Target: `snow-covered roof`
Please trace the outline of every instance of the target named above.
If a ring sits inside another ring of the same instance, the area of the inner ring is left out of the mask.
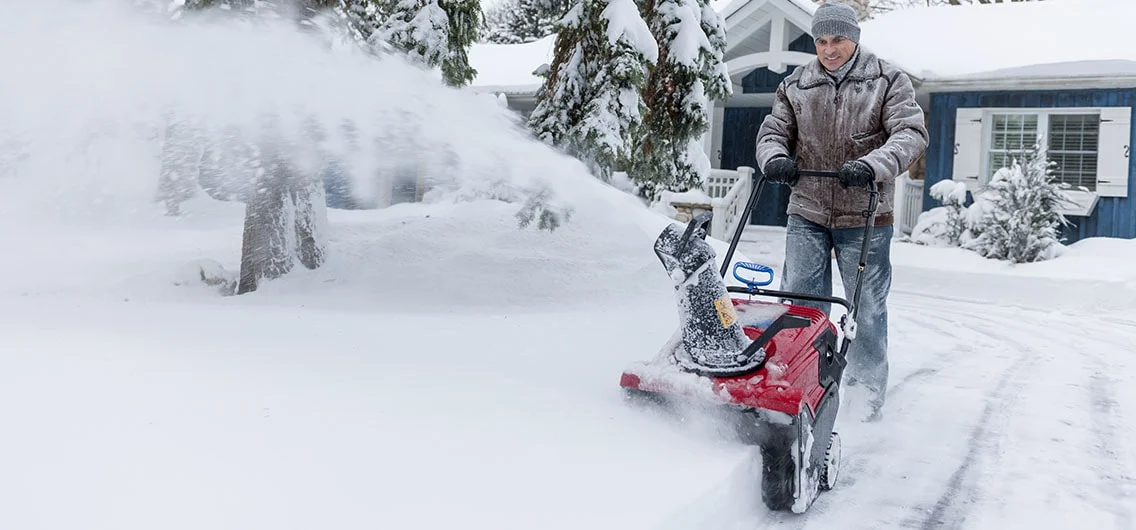
[[[1043,1],[905,8],[877,16],[862,23],[862,44],[926,84],[968,86],[1019,81],[1042,83],[1071,80],[1106,84],[1136,80],[1136,48],[1129,44],[1130,24],[1136,19],[1136,0],[1047,0]],[[477,44],[470,50],[472,64],[480,71],[473,85],[483,91],[532,94],[543,80],[531,72],[551,60],[554,36],[528,44],[516,45]],[[711,6],[725,18],[755,0],[711,0]],[[767,0],[801,8],[811,16],[818,6],[810,0]]]
[[[710,6],[718,12],[720,16],[724,18],[728,17],[742,7],[755,0],[710,0]],[[814,14],[819,5],[811,0],[785,0],[790,4],[795,6],[801,9],[811,16]]]
[[[478,72],[472,84],[475,89],[485,92],[502,92],[508,94],[530,94],[537,90],[544,79],[532,73],[540,66],[551,62],[555,43],[555,34],[539,40],[524,44],[509,44],[476,43],[472,46],[469,53],[470,63]],[[711,0],[710,5],[723,19],[754,0]],[[818,5],[809,0],[782,0],[790,5],[801,9],[810,16],[815,12]]]
[[[1089,77],[1136,73],[1136,50],[1130,43],[1131,26],[1136,17],[1136,0],[1046,0],[1042,1],[907,8],[881,15],[862,23],[862,43],[883,58],[910,73],[927,81],[1021,78]]]
[[[477,71],[473,85],[481,91],[503,92],[507,94],[520,93],[531,94],[543,83],[543,79],[534,73],[540,66],[551,62],[556,36],[550,35],[539,40],[522,44],[501,44],[479,43],[472,45],[469,54],[469,62]]]

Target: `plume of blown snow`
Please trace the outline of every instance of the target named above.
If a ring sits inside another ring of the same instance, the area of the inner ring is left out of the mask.
[[[422,68],[397,55],[375,57],[350,44],[322,26],[302,26],[287,18],[261,19],[215,16],[184,16],[174,20],[133,8],[122,0],[41,0],[9,4],[0,20],[0,71],[6,72],[0,93],[0,183],[8,188],[0,210],[83,216],[119,216],[149,208],[155,195],[163,135],[169,122],[191,125],[203,144],[221,144],[234,129],[252,143],[266,135],[292,144],[296,164],[311,171],[331,157],[346,168],[361,194],[374,187],[373,176],[387,167],[414,166],[434,185],[428,201],[494,198],[517,203],[519,209],[536,197],[568,210],[606,193],[579,163],[532,139],[511,112],[493,99],[442,84],[436,71]]]

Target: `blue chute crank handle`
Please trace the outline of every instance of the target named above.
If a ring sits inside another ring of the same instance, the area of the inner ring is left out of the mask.
[[[765,286],[772,283],[774,276],[774,271],[771,267],[761,264],[745,262],[735,262],[733,269],[733,275],[737,280],[746,284],[752,289],[758,286]],[[755,272],[764,273],[769,275],[768,280],[760,281],[753,280],[742,277],[738,272],[739,268]]]

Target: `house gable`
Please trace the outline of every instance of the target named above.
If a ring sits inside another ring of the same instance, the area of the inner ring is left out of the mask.
[[[756,74],[754,81],[774,75],[781,75],[791,71],[793,67],[815,59],[815,50],[812,46],[812,39],[807,30],[811,25],[812,14],[797,2],[789,0],[749,0],[726,17],[727,47],[724,56],[728,70],[738,92],[745,92],[746,80],[755,70],[765,69],[769,74]]]
[[[774,72],[767,67],[758,67],[742,78],[742,92],[747,94],[762,93],[774,93],[781,81],[792,73],[792,68],[780,73]],[[807,33],[801,35],[789,44],[788,49],[792,51],[811,54],[816,54],[815,40]]]

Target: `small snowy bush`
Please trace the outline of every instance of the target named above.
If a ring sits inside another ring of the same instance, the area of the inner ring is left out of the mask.
[[[911,239],[918,244],[959,246],[976,252],[984,257],[1018,263],[1032,262],[1052,258],[1060,248],[1060,229],[1069,223],[1059,209],[1070,201],[1062,193],[1070,186],[1054,181],[1053,162],[1048,161],[1039,142],[1031,150],[1024,153],[1021,162],[1014,158],[1010,166],[998,169],[989,183],[973,195],[973,203],[965,208],[966,189],[964,184],[944,180],[931,187],[930,194],[944,205],[921,214]]]
[[[1054,163],[1048,161],[1041,147],[1038,143],[1026,154],[1022,164],[1015,159],[1009,168],[999,168],[976,202],[980,205],[971,219],[975,238],[962,245],[986,257],[1018,263],[1033,262],[1049,258],[1060,243],[1060,229],[1069,223],[1058,208],[1069,201],[1062,193],[1069,185],[1056,182],[1053,177]]]
[[[967,192],[965,184],[951,180],[944,180],[937,183],[930,188],[929,192],[932,197],[940,201],[943,206],[931,210],[920,215],[912,237],[916,242],[926,244],[943,244],[951,246],[958,246],[963,235],[967,231],[966,216],[966,208]]]

